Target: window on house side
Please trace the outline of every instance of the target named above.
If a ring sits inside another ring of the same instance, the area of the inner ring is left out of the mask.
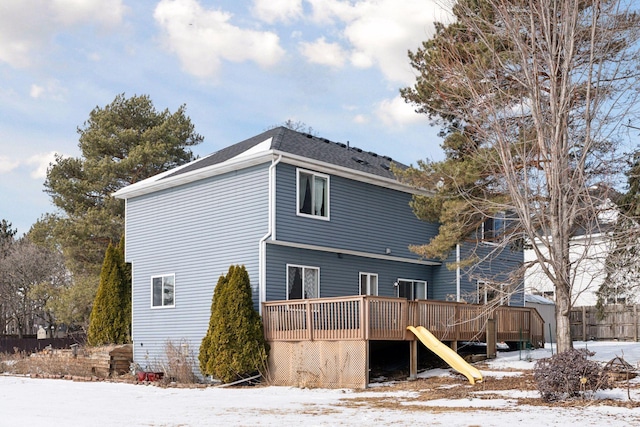
[[[509,288],[509,284],[487,282],[483,281],[477,281],[477,300],[478,304],[490,304],[509,305],[510,301]]]
[[[175,274],[170,275],[154,276],[151,278],[152,288],[152,307],[174,307],[175,279]]]
[[[492,217],[487,218],[482,224],[481,227],[482,240],[486,242],[493,242],[498,243],[503,237],[505,233],[507,223],[505,211],[495,213]]]
[[[360,295],[378,295],[378,275],[371,273],[360,273]]]
[[[397,282],[397,291],[398,297],[403,298],[407,298],[408,300],[412,300],[427,299],[427,282],[425,281],[416,280],[398,279]]]
[[[319,268],[315,267],[311,267],[294,265],[287,265],[287,299],[300,299],[319,298]]]
[[[308,171],[298,170],[297,188],[298,200],[298,204],[297,211],[299,215],[316,217],[329,219],[329,177],[327,176]]]

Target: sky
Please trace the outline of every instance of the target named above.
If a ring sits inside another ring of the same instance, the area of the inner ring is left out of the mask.
[[[463,377],[444,369],[432,369],[419,374],[424,381],[414,381],[411,387],[389,388],[390,382],[376,383],[366,390],[279,387],[209,388],[202,389],[170,388],[107,382],[81,382],[0,375],[0,397],[3,425],[44,425],[52,427],[94,425],[103,427],[114,426],[259,426],[333,426],[344,425],[395,426],[501,427],[513,425],[520,427],[563,426],[640,426],[640,412],[631,403],[640,400],[640,376],[631,380],[627,390],[624,380],[612,389],[597,391],[596,400],[579,401],[569,405],[536,406],[520,403],[518,399],[539,399],[538,391],[483,389],[483,382],[472,385]],[[517,352],[498,352],[498,357],[480,369],[486,383],[505,376],[518,377],[535,366],[535,360],[551,356],[551,347],[547,344],[546,348],[533,350],[527,354]],[[595,353],[593,359],[604,363],[619,355],[634,367],[640,360],[640,344],[633,342],[575,342],[575,348],[587,348]],[[453,378],[439,387],[455,388],[459,398],[425,400],[421,395],[436,386],[428,379],[443,376]]]
[[[415,84],[415,72],[410,66],[406,51],[415,49],[433,34],[433,21],[447,22],[449,15],[438,0],[141,0],[0,0],[0,219],[7,219],[22,236],[42,214],[56,212],[43,186],[47,168],[57,155],[79,157],[77,128],[82,127],[93,108],[106,106],[118,95],[149,95],[156,109],[176,111],[182,104],[204,142],[193,150],[201,157],[288,121],[305,123],[319,136],[386,155],[408,165],[423,159],[442,159],[438,130],[399,96],[399,89]]]

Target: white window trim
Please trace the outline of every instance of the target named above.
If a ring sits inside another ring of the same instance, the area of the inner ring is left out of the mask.
[[[477,283],[476,296],[477,294],[477,303],[483,305],[488,305],[487,295],[488,297],[487,286],[485,285],[491,285],[499,294],[499,305],[503,305],[510,306],[510,295],[505,293],[504,288],[510,286],[506,283],[498,282],[493,282],[485,280],[478,280]],[[480,300],[481,294],[481,286],[484,290],[482,297],[482,301]]]
[[[487,218],[482,222],[481,227],[481,238],[482,242],[488,245],[492,245],[497,246],[501,244],[503,239],[506,232],[507,224],[507,218],[506,211],[498,211],[492,216]],[[491,230],[494,234],[490,239],[485,236],[485,225],[487,219],[492,219],[494,225],[493,230]],[[496,239],[495,233],[496,231],[495,226],[495,222],[501,214],[502,226],[500,235]]]
[[[379,278],[377,273],[359,272],[359,290],[361,295],[367,295],[378,296],[379,290]],[[375,294],[371,293],[371,289],[370,288],[371,283],[370,281],[371,277],[375,277],[376,279],[376,290]],[[366,292],[365,294],[362,294],[362,284],[361,280],[363,275],[367,277]]]
[[[414,284],[417,283],[423,283],[425,288],[425,299],[427,299],[428,295],[428,283],[426,280],[412,279],[402,278],[398,278],[396,282],[396,297],[399,297],[399,285],[398,287],[399,282],[410,282],[412,283],[411,292],[412,300],[417,300],[415,297],[415,291]]]
[[[303,279],[304,277],[304,269],[312,269],[317,270],[317,279],[318,277],[317,289],[318,299],[320,296],[320,268],[316,266],[312,266],[296,264],[286,264],[286,281],[285,286],[286,296],[286,300],[290,300],[289,295],[289,267],[299,268],[303,268]],[[304,288],[304,282],[303,284],[303,290]]]
[[[155,310],[156,309],[161,309],[174,308],[176,300],[176,284],[175,273],[170,273],[168,274],[163,274],[155,275],[151,276],[150,283],[150,308]],[[173,304],[169,305],[154,305],[153,298],[153,280],[156,278],[170,277],[169,276],[173,277]]]
[[[296,215],[303,217],[323,220],[328,221],[330,220],[330,176],[328,175],[305,169],[297,168],[296,171]],[[300,172],[314,176],[320,177],[326,179],[327,185],[326,215],[326,216],[307,214],[300,212]]]

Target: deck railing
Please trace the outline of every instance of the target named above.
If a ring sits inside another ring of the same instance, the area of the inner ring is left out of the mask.
[[[345,340],[401,340],[414,339],[405,327],[420,325],[428,329],[440,340],[457,341],[485,340],[485,328],[488,318],[496,319],[497,340],[502,341],[528,341],[536,345],[542,343],[544,323],[537,311],[533,308],[502,306],[488,311],[487,306],[432,300],[409,301],[401,298],[366,296],[350,296],[345,297],[263,302],[263,318],[266,341]]]

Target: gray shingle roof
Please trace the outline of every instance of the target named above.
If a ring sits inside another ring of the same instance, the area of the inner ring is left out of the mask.
[[[271,149],[367,173],[387,178],[396,179],[390,169],[390,163],[401,168],[408,167],[387,157],[360,148],[348,146],[349,144],[333,142],[326,139],[303,133],[282,127],[277,127],[243,141],[227,147],[188,165],[165,177],[171,177],[218,164],[233,158],[272,137]]]

